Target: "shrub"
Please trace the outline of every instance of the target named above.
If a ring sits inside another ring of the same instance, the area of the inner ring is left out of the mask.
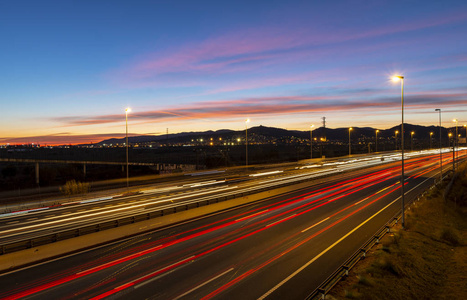
[[[60,187],[60,191],[65,195],[70,196],[70,195],[83,194],[88,193],[90,189],[90,185],[89,183],[85,183],[74,181],[76,180],[70,180],[72,181],[67,181],[65,185],[62,187]]]

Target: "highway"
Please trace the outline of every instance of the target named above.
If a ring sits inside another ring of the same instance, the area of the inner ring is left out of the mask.
[[[89,199],[76,202],[67,202],[62,205],[15,212],[0,215],[0,245],[40,236],[47,233],[68,230],[93,223],[100,223],[109,222],[120,217],[154,212],[174,203],[191,205],[196,202],[222,197],[228,197],[247,192],[252,192],[260,188],[271,187],[330,175],[350,169],[354,169],[377,164],[381,164],[381,155],[355,159],[319,164],[295,166],[295,165],[280,168],[273,166],[268,169],[255,170],[245,173],[245,170],[234,170],[233,172],[215,171],[196,173],[175,182],[166,183],[155,187],[147,186],[135,194]]]
[[[366,164],[365,168],[354,168],[347,164],[334,165],[322,172],[334,172],[327,177],[311,177],[308,187],[258,201],[249,205],[231,209],[101,247],[23,269],[3,274],[0,279],[2,283],[0,298],[11,299],[25,298],[30,299],[100,299],[110,297],[130,299],[303,299],[311,292],[395,214],[400,210],[400,160],[391,160],[384,163]],[[293,171],[270,173],[255,179],[232,184],[227,181],[204,185],[203,189],[188,189],[177,195],[168,195],[153,191],[116,201],[114,199],[98,201],[60,209],[67,214],[39,211],[26,215],[10,215],[2,218],[0,228],[4,239],[50,230],[56,226],[78,226],[70,218],[84,222],[140,209],[153,205],[155,201],[164,201],[176,197],[185,197],[190,200],[239,189],[246,189],[294,178],[319,174],[315,167],[309,167]],[[409,200],[431,185],[439,174],[439,154],[429,152],[406,159],[406,199]],[[450,168],[452,156],[448,152],[442,157],[445,170]],[[463,158],[466,154],[464,150],[459,156]]]

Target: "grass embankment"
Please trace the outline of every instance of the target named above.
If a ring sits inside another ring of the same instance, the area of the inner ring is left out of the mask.
[[[466,233],[467,225],[467,169],[465,165],[461,169],[445,202],[443,196],[446,185],[439,189],[435,188],[429,192],[427,196],[414,204],[407,213],[405,231],[398,226],[391,229],[392,233],[385,236],[379,245],[375,247],[368,256],[355,267],[345,281],[341,281],[325,299],[467,299],[467,237]]]

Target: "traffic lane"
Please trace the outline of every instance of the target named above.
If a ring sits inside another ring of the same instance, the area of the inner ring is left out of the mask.
[[[118,217],[130,217],[134,214],[150,213],[148,207],[154,205],[147,202],[136,202],[129,205],[118,206],[103,208],[95,211],[75,213],[66,214],[66,216],[59,215],[45,220],[34,219],[31,224],[22,224],[22,226],[15,226],[12,228],[2,228],[2,240],[15,237],[23,235],[32,236],[39,234],[40,236],[42,230],[56,230],[61,231],[67,229],[73,229],[79,226],[84,226],[88,225],[92,222],[106,222]],[[158,204],[156,208],[164,205],[171,204],[173,201],[183,199],[189,201],[201,196],[206,197],[215,197],[216,193],[223,191],[230,191],[235,189],[237,187],[227,187],[222,189],[218,188],[214,190],[210,190],[203,193],[199,193],[193,194],[170,198],[163,200],[157,200]],[[149,202],[154,204],[154,201]]]

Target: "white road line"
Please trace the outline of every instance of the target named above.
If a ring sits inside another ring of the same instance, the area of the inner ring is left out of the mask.
[[[307,267],[326,253],[350,235],[361,227],[387,208],[392,205],[401,198],[400,196],[390,203],[370,217],[352,230],[338,240],[320,253],[297,270],[267,292],[257,300],[263,300],[280,287],[296,275]],[[409,191],[404,194],[406,194],[410,192],[430,179],[435,176],[431,176],[421,183],[413,188]]]
[[[235,269],[233,268],[230,269],[218,275],[203,283],[195,287],[181,295],[180,295],[173,299],[173,300],[177,300],[189,294],[198,289],[211,282],[228,273]]]
[[[316,223],[313,225],[301,231],[303,233],[316,226],[329,219],[329,217],[328,217],[324,219],[317,223]]]

